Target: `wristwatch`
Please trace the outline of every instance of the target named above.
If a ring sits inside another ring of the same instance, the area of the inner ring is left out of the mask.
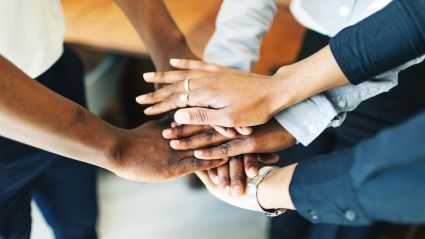
[[[257,192],[258,186],[267,174],[278,167],[267,166],[260,169],[258,174],[257,176],[253,178],[248,180],[247,184],[248,198],[251,205],[250,204],[250,209],[254,211],[262,212],[267,216],[271,217],[275,217],[280,215],[284,213],[287,209],[274,209],[266,210],[262,208],[258,201]]]

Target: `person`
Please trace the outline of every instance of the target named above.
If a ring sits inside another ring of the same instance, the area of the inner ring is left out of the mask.
[[[85,104],[83,81],[83,68],[81,62],[71,49],[63,45],[65,28],[60,1],[44,0],[29,1],[18,0],[16,1],[0,1],[0,102],[0,135],[6,138],[0,138],[0,238],[29,238],[31,229],[31,214],[30,205],[32,198],[36,201],[47,221],[52,227],[56,238],[96,238],[95,228],[97,211],[94,168],[80,162],[102,167],[126,179],[144,182],[155,182],[169,180],[202,169],[219,166],[226,161],[220,160],[205,161],[194,158],[192,151],[180,152],[170,149],[167,141],[159,136],[168,123],[162,121],[150,122],[131,130],[126,130],[111,126],[83,108]],[[193,54],[187,45],[184,37],[171,18],[162,1],[140,0],[116,0],[118,4],[130,19],[145,42],[157,69],[162,70],[172,69],[168,62],[169,57],[184,57],[193,58]]]
[[[309,89],[316,85],[315,80],[328,73],[325,69],[330,69],[328,62],[319,60],[315,61],[308,59],[299,64],[293,64],[298,67],[292,66],[288,67],[275,75],[275,78],[266,78],[253,75],[234,72],[230,74],[217,66],[209,66],[204,68],[214,72],[200,72],[203,63],[186,61],[177,61],[175,65],[180,64],[184,68],[188,66],[197,71],[182,73],[177,77],[175,77],[176,73],[162,74],[157,78],[147,79],[150,81],[156,82],[161,77],[166,76],[174,81],[190,78],[190,85],[194,85],[194,81],[202,81],[195,84],[196,93],[204,93],[204,99],[198,98],[191,93],[188,102],[190,106],[217,106],[215,111],[195,108],[195,109],[180,110],[180,115],[176,114],[175,119],[181,123],[193,123],[198,124],[211,123],[228,126],[243,126],[255,124],[260,124],[268,119],[261,111],[259,117],[255,119],[254,111],[265,104],[257,102],[265,102],[257,99],[263,99],[261,89],[259,85],[263,86],[274,80],[276,83],[279,73],[283,75],[281,83],[287,87],[278,88],[276,84],[271,87],[267,87],[264,91],[273,92],[279,91],[285,93],[285,97],[281,97],[280,102],[288,102],[287,98],[296,97],[300,94],[302,95],[306,92],[318,93]],[[328,129],[311,145],[305,150],[297,146],[292,148],[281,154],[286,158],[290,158],[296,161],[318,154],[329,152],[334,150],[351,146],[365,138],[370,137],[380,130],[403,120],[412,115],[424,106],[420,98],[416,97],[422,89],[420,76],[422,71],[420,66],[401,73],[401,82],[399,87],[384,95],[373,98],[366,103],[362,105],[349,115],[343,126],[338,130]],[[284,235],[295,238],[313,236],[327,238],[346,237],[347,235],[364,238],[373,237],[379,232],[379,226],[370,228],[366,227],[349,228],[339,227],[332,225],[313,226],[296,214],[292,214],[279,221],[273,221],[272,232],[272,238]],[[274,132],[273,137],[268,137],[269,141],[265,141],[266,125],[258,127],[262,129],[258,135],[262,137],[255,141],[255,136],[240,138],[211,149],[200,150],[194,154],[202,158],[210,158],[235,155],[243,153],[257,152],[261,149],[264,150],[265,146],[270,144],[276,148],[276,144],[270,143],[274,139],[278,138],[276,130],[280,125],[275,122],[267,123],[269,130]],[[369,82],[372,90],[368,91],[360,85],[358,86],[349,86],[348,89],[352,90],[356,89],[365,93],[359,94],[361,99],[365,95],[370,96],[369,93],[373,94],[377,92],[378,85],[385,81],[394,84],[394,75],[386,74],[381,77]],[[184,140],[191,143],[185,145],[184,141],[175,142],[174,145],[180,144],[180,149],[198,146],[202,145],[199,140],[207,141],[211,143],[218,143],[214,140],[208,139],[208,137],[200,135]],[[333,107],[336,108],[352,109],[356,107],[356,103],[344,101],[339,106],[337,99],[352,99],[354,94],[347,98],[342,97],[338,98],[336,93],[327,91],[326,96],[333,96]],[[161,105],[162,109],[176,107],[176,100],[172,101],[170,97]],[[295,105],[300,109],[306,111],[316,101],[310,100],[305,103],[310,106],[306,108],[298,107],[303,104]],[[329,84],[324,86],[319,92],[333,87],[335,83],[340,81],[334,81]],[[250,84],[241,83],[247,79],[255,79],[256,81],[250,89]],[[417,59],[402,67],[396,70],[396,72],[422,60]],[[406,4],[412,6],[421,4],[417,2],[411,3],[402,2],[396,4],[402,4],[402,10]],[[285,112],[291,116],[296,115],[296,111],[288,108]],[[330,53],[330,49],[325,49],[318,53],[324,55]],[[304,91],[293,93],[298,86],[304,88]],[[266,109],[273,109],[272,107],[268,108],[267,102],[272,102],[271,95],[266,101]],[[299,127],[309,129],[308,124],[300,123]],[[289,231],[286,226],[291,222],[295,222]],[[174,88],[178,90],[183,88],[181,82]],[[280,129],[282,139],[286,135],[284,130]],[[255,92],[255,94],[249,94],[244,95],[242,92]],[[409,34],[399,36],[405,40]],[[221,113],[221,119],[213,117]],[[321,45],[326,45],[328,40],[324,40]],[[303,82],[302,85],[289,82],[298,82]],[[384,87],[380,90],[387,91],[388,87]],[[400,16],[405,23],[406,17]],[[239,89],[236,91],[228,91],[234,88]],[[221,102],[216,98],[225,98]],[[288,143],[282,143],[284,149]],[[249,54],[245,54],[246,58],[250,59]],[[226,85],[225,92],[221,87]],[[249,100],[241,102],[241,98]],[[344,75],[337,71],[338,76]],[[173,98],[179,92],[174,92]],[[162,94],[168,96],[164,90]],[[248,91],[255,88],[257,91]],[[288,140],[289,144],[294,141]],[[338,93],[345,93],[343,90]],[[199,102],[205,105],[198,105]],[[307,120],[311,117],[304,117]],[[305,73],[310,71],[310,75]],[[290,89],[290,91],[285,91],[285,89]],[[277,103],[280,99],[275,99]],[[194,142],[195,138],[199,142]],[[227,34],[226,39],[230,38]],[[316,46],[317,49],[322,46]],[[337,118],[335,122],[339,123]],[[417,28],[416,24],[412,25]],[[191,97],[195,102],[191,101]],[[285,232],[281,231],[285,228]],[[188,75],[192,73],[195,75]],[[151,96],[145,96],[147,98]]]

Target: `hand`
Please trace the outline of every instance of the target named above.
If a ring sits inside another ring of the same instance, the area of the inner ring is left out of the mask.
[[[248,200],[246,188],[244,188],[243,193],[239,196],[232,196],[227,192],[223,191],[220,186],[214,184],[208,175],[205,171],[197,171],[196,174],[204,184],[209,192],[214,196],[219,199],[231,205],[241,208],[250,210],[250,203]],[[245,181],[243,185],[246,185],[246,181]]]
[[[247,154],[234,157],[231,157],[228,163],[224,164],[217,168],[207,169],[208,175],[213,183],[217,185],[222,191],[229,195],[236,196],[240,196],[244,193],[246,177],[251,178],[257,176],[260,165],[276,163],[279,159],[279,156],[275,154]]]
[[[252,74],[201,62],[200,61],[171,59],[171,65],[179,69],[188,69],[186,70],[174,71],[159,73],[148,73],[144,74],[145,80],[152,83],[170,83],[170,85],[155,92],[139,96],[135,100],[141,104],[156,104],[144,110],[146,114],[151,115],[159,114],[182,107],[191,106],[192,108],[178,110],[175,115],[176,122],[180,124],[201,124],[218,125],[228,127],[239,127],[259,125],[265,123],[280,109],[282,104],[286,104],[288,94],[279,89],[278,84],[280,81],[278,77]],[[179,97],[184,89],[184,80],[190,78],[190,85],[189,101],[187,105],[180,101]]]
[[[199,127],[187,125],[175,128],[163,130],[163,136],[168,139],[173,139],[170,141],[170,145],[173,149],[180,150],[195,150],[194,154],[196,158],[205,159],[217,159],[228,158],[234,156],[253,153],[269,153],[283,150],[295,144],[295,138],[288,132],[277,122],[274,119],[263,125],[255,127],[253,133],[247,136],[238,135],[231,139],[218,134],[208,126],[203,126]],[[200,149],[211,145],[216,145],[209,148]]]
[[[295,208],[290,195],[289,190],[290,184],[297,164],[293,164],[282,168],[273,170],[259,183],[257,191],[257,200],[262,208],[267,209],[281,208],[294,210]],[[241,208],[251,210],[250,203],[252,203],[248,200],[246,186],[243,193],[239,196],[232,196],[220,189],[220,187],[214,184],[212,181],[204,171],[197,171],[197,175],[205,185],[210,193],[219,199],[231,205]]]
[[[201,160],[193,157],[193,151],[175,151],[169,147],[169,142],[161,137],[161,131],[169,124],[165,122],[152,121],[132,130],[124,130],[120,131],[120,136],[117,144],[110,157],[109,164],[106,168],[110,170],[119,176],[130,180],[142,182],[159,182],[173,179],[183,175],[191,173],[195,171],[218,167],[225,163],[225,160]]]
[[[213,183],[219,185],[222,190],[232,195],[237,196],[243,193],[244,186],[243,181],[246,176],[251,178],[257,175],[261,163],[264,164],[269,164],[276,163],[279,159],[278,155],[272,154],[247,154],[234,157],[232,157],[229,162],[217,168],[209,169],[208,173]],[[211,144],[215,144],[218,142],[224,142],[230,140],[230,139],[218,134],[212,127],[204,125],[191,125],[177,126],[173,121],[172,128],[163,131],[163,138],[172,139],[171,146],[177,149],[185,150],[192,147],[195,148],[208,146]],[[198,140],[203,142],[196,143]],[[280,129],[276,127],[278,131]]]

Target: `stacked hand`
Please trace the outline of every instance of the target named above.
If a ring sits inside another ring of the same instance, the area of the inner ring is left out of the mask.
[[[156,83],[168,83],[169,85],[155,92],[139,96],[135,100],[141,104],[155,104],[145,110],[145,114],[152,115],[159,114],[180,108],[185,108],[178,110],[175,114],[175,119],[178,124],[207,125],[218,125],[228,127],[240,127],[253,126],[263,124],[270,120],[271,117],[285,105],[289,95],[284,92],[280,92],[278,85],[282,80],[274,76],[265,76],[242,72],[198,61],[171,59],[172,66],[184,70],[152,73],[147,73],[143,76],[147,82]],[[184,92],[185,79],[189,79],[189,85],[190,91],[188,97],[188,102],[182,102],[180,97]]]
[[[272,120],[264,125],[255,127],[252,135],[238,135],[233,138],[228,138],[220,134],[211,127],[206,125],[189,125],[177,126],[167,129],[162,132],[163,137],[171,140],[170,143],[171,148],[183,151],[194,150],[195,157],[206,160],[223,159],[230,158],[229,162],[215,169],[209,169],[208,173],[213,183],[217,184],[225,191],[234,195],[239,195],[243,193],[246,176],[253,177],[257,175],[259,167],[263,164],[271,164],[278,161],[278,156],[270,153],[282,150],[294,144],[294,138],[282,127],[274,120]]]
[[[277,101],[273,97],[278,79],[274,77],[264,76],[241,72],[227,68],[192,60],[173,60],[169,61],[173,67],[187,70],[152,73],[148,73],[144,75],[145,80],[152,83],[163,83],[170,84],[152,93],[140,96],[136,99],[139,104],[155,104],[144,111],[150,115],[159,114],[182,108],[176,112],[174,117],[175,121],[170,128],[163,131],[164,138],[169,139],[171,148],[184,152],[193,150],[195,158],[206,160],[221,160],[229,162],[216,168],[207,169],[208,178],[226,194],[236,196],[243,195],[245,186],[246,177],[256,177],[261,164],[275,163],[279,157],[272,153],[286,148],[295,143],[293,137],[275,121],[270,119],[278,108],[273,104]],[[187,102],[181,102],[181,95],[185,92],[185,79],[189,79],[190,92]],[[254,134],[249,126],[262,125],[255,127]],[[227,89],[239,89],[231,92]],[[224,127],[235,127],[235,130]],[[282,100],[277,102],[284,102],[285,96]]]
[[[132,130],[118,130],[119,139],[115,146],[113,151],[109,157],[110,159],[105,167],[119,176],[130,180],[142,182],[159,182],[169,180],[200,170],[204,170],[218,167],[227,162],[227,160],[202,160],[194,157],[192,150],[177,151],[170,148],[168,141],[159,136],[169,123],[161,121],[152,121]]]

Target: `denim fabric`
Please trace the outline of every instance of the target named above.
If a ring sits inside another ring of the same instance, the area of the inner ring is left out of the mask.
[[[47,221],[52,227],[56,238],[65,239],[89,239],[96,238],[95,228],[97,216],[97,205],[94,167],[3,138],[0,138],[0,238],[16,239],[29,238],[31,229],[31,216],[30,205],[32,198],[37,203]],[[85,105],[85,100],[83,82],[83,67],[79,59],[71,50],[66,48],[61,58],[47,71],[37,79],[40,83],[61,95],[81,105]]]

